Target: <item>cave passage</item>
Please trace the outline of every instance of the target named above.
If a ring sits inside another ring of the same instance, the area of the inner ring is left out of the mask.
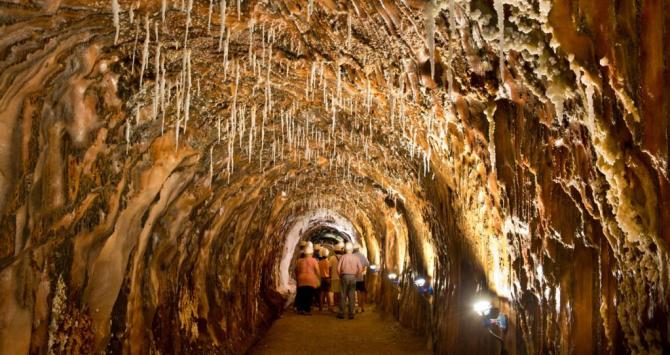
[[[667,1],[529,0],[0,0],[0,354],[229,354],[316,351],[374,353],[515,354],[670,354],[670,14]],[[292,310],[297,291],[295,272],[302,244],[333,249],[339,243],[358,244],[368,258],[366,311],[343,321],[324,311],[301,317]]]

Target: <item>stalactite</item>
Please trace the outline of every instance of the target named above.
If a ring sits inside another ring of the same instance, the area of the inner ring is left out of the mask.
[[[131,126],[131,120],[127,118],[126,123],[125,137],[126,145],[126,156],[128,156],[129,148],[130,144]]]
[[[505,46],[504,39],[504,23],[505,19],[504,14],[504,0],[494,0],[494,4],[495,10],[497,14],[498,25],[499,37],[499,67],[500,79],[503,83],[505,79],[504,74],[504,64],[505,60],[504,47]]]
[[[160,70],[161,48],[161,44],[156,35],[157,46],[156,44],[155,61],[155,73],[154,92],[154,96],[152,108],[152,120],[157,119],[160,100],[160,79],[161,75]],[[158,26],[155,22],[155,26],[156,34]]]
[[[221,18],[219,39],[219,51],[221,51],[222,50],[223,38],[224,33],[226,28],[225,29],[226,13],[226,0],[221,0],[220,5],[220,14]],[[226,48],[226,52],[224,56],[227,57],[227,45]]]
[[[137,104],[134,111],[135,113],[135,124],[138,125],[140,124],[141,113],[140,106],[141,105]]]
[[[135,32],[135,36],[133,48],[131,64],[131,74],[134,74],[134,69],[136,53],[136,49],[139,37],[139,21],[136,26]]]
[[[209,182],[208,186],[211,187],[212,187],[213,179],[213,146],[210,146],[209,155]]]
[[[180,128],[180,119],[177,119],[175,123],[175,151],[178,151],[179,144]]]
[[[112,6],[111,4],[112,9],[113,19],[113,26],[115,27],[115,31],[114,44],[115,46],[118,42],[118,39],[120,30],[119,11],[119,5],[118,0],[112,0]]]
[[[143,83],[143,78],[145,69],[148,65],[149,55],[150,31],[150,23],[147,15],[145,18],[145,38],[143,47],[141,63],[140,72],[140,76],[139,87],[142,91]]]
[[[239,65],[236,61],[235,66],[235,82],[233,94],[233,101],[231,111],[231,124],[236,124],[237,120],[237,104],[238,98],[239,80],[240,78]]]
[[[253,153],[253,146],[256,124],[256,106],[253,106],[251,111],[251,115],[250,122],[251,125],[248,136],[248,161],[250,164],[252,159]]]
[[[213,9],[213,0],[209,0],[208,14],[207,27],[207,33],[209,34],[211,31],[211,21]]]
[[[249,32],[249,38],[248,57],[248,65],[251,65],[252,60],[253,48],[253,37],[254,29],[255,25],[253,21],[252,21],[250,25]]]
[[[184,50],[186,50],[188,43],[189,33],[191,22],[191,13],[193,5],[193,0],[188,0],[187,4],[186,13],[185,29],[184,34]]]
[[[185,90],[184,111],[184,134],[186,133],[187,129],[188,122],[190,117],[191,90],[192,83],[191,76],[191,51],[190,49],[185,52],[186,58],[186,63],[187,67],[186,74],[186,86]]]
[[[238,120],[236,125],[238,130],[237,135],[238,135],[239,143],[239,147],[242,152],[243,144],[243,137],[245,132],[246,124],[245,116],[246,112],[246,107],[243,103],[239,111],[239,115]]]
[[[160,99],[161,121],[161,137],[164,133],[165,118],[166,110],[166,105],[165,98],[166,92],[165,88],[166,86],[166,82],[165,75],[166,77],[165,63],[165,57],[161,58],[160,71],[162,73],[160,81]]]
[[[161,21],[164,22],[165,22],[165,16],[167,5],[167,0],[161,0]]]
[[[229,61],[228,62],[229,46],[230,34],[230,30],[228,30],[224,44],[223,64],[224,70],[224,80],[227,80],[227,76]]]
[[[237,0],[237,13],[238,21],[242,20],[241,19],[241,0]]]
[[[221,119],[220,115],[217,119],[217,143],[220,143],[221,141]]]

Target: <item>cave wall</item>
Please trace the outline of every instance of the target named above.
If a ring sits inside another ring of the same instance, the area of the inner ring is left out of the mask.
[[[492,353],[499,346],[469,309],[474,298],[486,291],[511,319],[503,344],[510,353],[662,353],[670,347],[670,295],[668,154],[670,19],[665,1],[618,2],[565,0],[509,1],[364,1],[112,2],[112,6],[80,0],[44,1],[0,2],[0,353],[91,352],[173,352],[238,353],[251,345],[283,308],[291,293],[280,266],[305,234],[298,221],[319,211],[348,220],[383,270],[370,277],[376,303],[408,327],[426,336],[435,353]],[[412,281],[422,275],[434,287],[433,295],[420,294]],[[390,271],[400,274],[398,286],[387,280]]]

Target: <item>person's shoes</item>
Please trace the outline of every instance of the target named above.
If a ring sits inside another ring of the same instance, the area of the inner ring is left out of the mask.
[[[353,320],[354,319],[354,315],[351,315],[351,313],[348,317],[349,320]]]
[[[344,319],[344,315],[342,314],[337,314],[337,318],[340,319]]]

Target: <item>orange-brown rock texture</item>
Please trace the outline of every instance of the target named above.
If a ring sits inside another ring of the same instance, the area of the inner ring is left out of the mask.
[[[330,233],[359,241],[381,273],[369,276],[375,303],[424,336],[435,353],[495,354],[499,346],[470,308],[474,299],[488,294],[511,322],[502,339],[509,354],[667,353],[670,349],[670,142],[670,4],[663,0],[428,0],[142,0],[1,0],[0,5],[0,354],[55,353],[244,353],[283,310],[295,289],[290,272],[297,242]],[[434,289],[433,295],[421,294],[411,281],[423,276]],[[389,273],[399,274],[398,287],[387,279]]]

